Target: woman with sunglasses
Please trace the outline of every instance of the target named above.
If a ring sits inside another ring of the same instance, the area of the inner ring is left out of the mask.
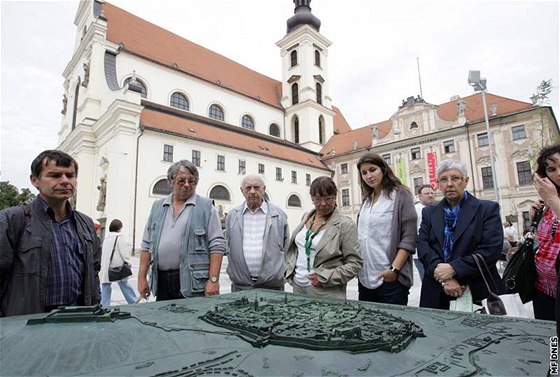
[[[417,217],[412,195],[407,187],[402,184],[382,157],[373,153],[369,153],[360,158],[357,165],[359,174],[363,200],[362,206],[358,218],[358,232],[364,265],[359,275],[358,296],[359,300],[403,305],[407,305],[409,290],[413,283],[413,263],[412,256],[416,248],[417,226]]]
[[[294,293],[333,297],[345,299],[347,282],[356,277],[362,266],[362,260],[355,223],[349,218],[340,214],[336,207],[337,186],[330,177],[323,176],[315,179],[311,184],[310,193],[315,208],[304,216],[302,221],[294,231],[286,254],[286,268],[285,277],[292,286]]]

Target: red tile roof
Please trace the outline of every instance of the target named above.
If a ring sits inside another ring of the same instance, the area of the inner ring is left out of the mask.
[[[232,148],[269,157],[329,171],[327,167],[320,159],[318,154],[283,140],[222,122],[154,103],[143,99],[142,104],[146,107],[142,110],[140,121],[142,127],[159,132],[164,132],[191,139]]]
[[[146,21],[109,3],[103,3],[102,8],[108,23],[107,39],[116,44],[124,45],[124,50],[169,67],[176,64],[178,70],[205,80],[222,86],[280,109],[281,82],[268,77],[252,70],[223,56],[185,39],[162,28]]]
[[[331,138],[321,151],[325,159],[333,158],[337,155],[350,153],[354,150],[359,149],[368,148],[372,146],[372,129],[370,124],[364,127],[335,135]],[[491,116],[490,106],[493,104],[497,105],[495,116],[504,116],[528,110],[532,108],[533,104],[487,93],[486,98],[489,116]],[[484,121],[482,99],[480,94],[474,94],[464,98],[465,102],[465,116],[468,123],[475,123]],[[438,117],[446,121],[457,121],[457,102],[454,100],[445,103],[438,106],[436,110]],[[390,119],[373,125],[378,127],[378,139],[381,140],[387,136],[390,132],[392,127],[392,122]],[[335,154],[331,154],[334,148]]]

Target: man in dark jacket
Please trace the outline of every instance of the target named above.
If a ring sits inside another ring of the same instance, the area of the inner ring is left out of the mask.
[[[60,306],[91,305],[98,304],[100,298],[98,273],[100,262],[100,249],[91,218],[75,210],[69,202],[76,190],[78,167],[77,162],[66,153],[55,150],[46,150],[38,155],[32,163],[30,181],[39,191],[37,198],[28,205],[13,207],[0,211],[0,316],[8,316],[47,312]]]

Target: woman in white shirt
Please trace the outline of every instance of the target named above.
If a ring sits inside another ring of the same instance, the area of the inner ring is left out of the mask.
[[[416,245],[417,229],[416,225],[417,217],[412,195],[407,187],[402,184],[382,157],[373,153],[368,153],[361,158],[357,165],[360,177],[363,201],[358,220],[358,231],[364,264],[359,276],[359,300],[394,304],[407,305],[409,290],[413,283],[413,269],[412,255],[415,251]]]
[[[109,279],[108,274],[109,267],[115,267],[122,266],[125,261],[129,262],[127,246],[120,233],[123,226],[122,221],[115,219],[111,221],[109,228],[109,233],[104,240],[102,248],[102,253],[101,268],[99,275],[101,286],[102,307],[107,308],[111,304],[112,283]],[[136,303],[136,293],[128,281],[128,277],[119,281],[115,281],[119,286],[128,304]],[[110,261],[112,253],[114,260]]]

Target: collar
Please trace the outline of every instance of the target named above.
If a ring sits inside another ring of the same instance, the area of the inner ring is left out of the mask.
[[[247,210],[248,211],[252,213],[255,213],[260,209],[265,215],[268,214],[269,209],[266,200],[263,200],[261,206],[254,211],[252,211],[248,208],[246,200],[244,203],[242,213],[245,214]]]
[[[196,205],[196,201],[197,195],[196,193],[186,200],[185,205],[185,206],[190,205]],[[164,206],[170,206],[172,203],[173,194],[171,193],[165,198],[162,204]]]
[[[51,219],[55,219],[55,216],[54,211],[44,199],[39,195],[37,195],[39,202],[40,203],[43,210]],[[66,218],[70,218],[71,217],[74,210],[72,206],[68,200],[65,203],[67,215]]]

